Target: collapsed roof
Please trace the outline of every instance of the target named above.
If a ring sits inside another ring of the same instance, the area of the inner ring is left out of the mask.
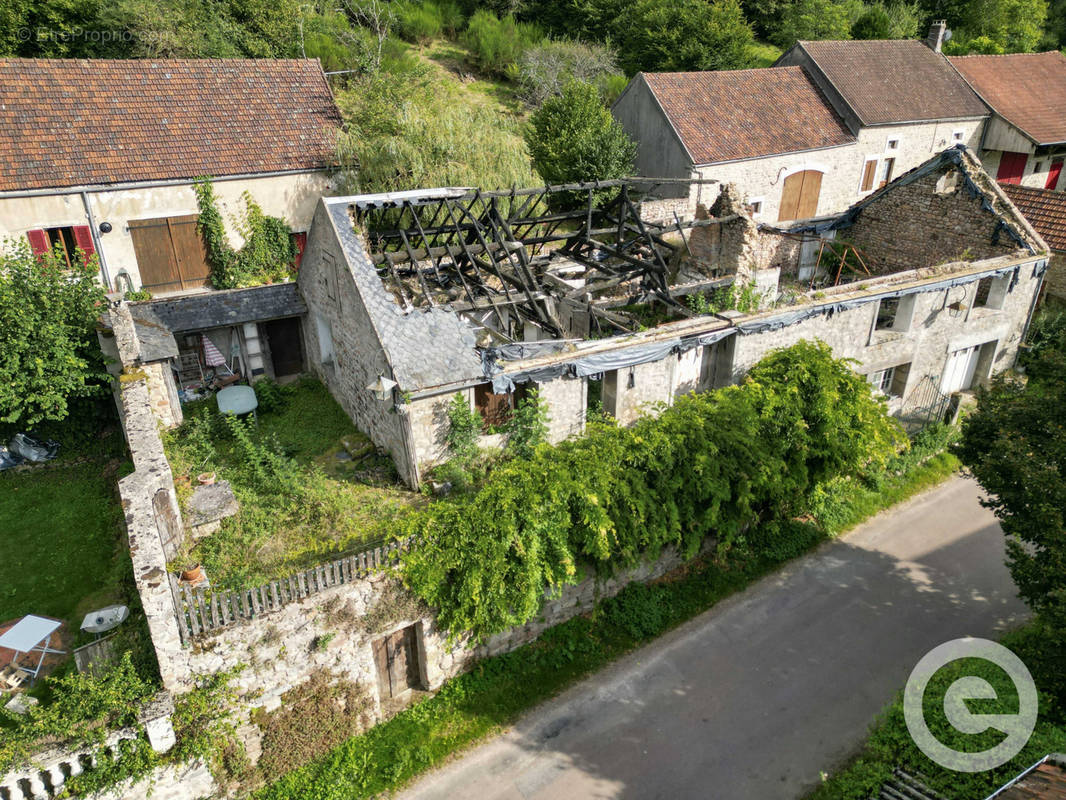
[[[801,318],[875,300],[877,292],[926,291],[899,287],[906,281],[932,285],[946,274],[990,270],[1014,268],[1022,259],[1048,252],[1046,245],[964,147],[948,149],[831,219],[782,230],[757,225],[732,188],[724,188],[714,208],[685,223],[665,205],[651,204],[656,187],[649,178],[490,193],[461,188],[322,199],[351,278],[400,390],[415,393],[489,380],[505,388],[514,380],[540,380],[564,363],[571,375],[589,375],[625,364],[661,359],[665,352],[708,344],[730,333],[756,333],[777,323],[761,317]],[[831,298],[806,286],[780,293],[788,269],[795,274],[801,247],[778,247],[779,242],[796,237],[836,236],[862,255],[865,270],[855,290],[837,267],[818,288],[830,287]],[[753,322],[742,322],[685,299],[764,276],[765,303]]]

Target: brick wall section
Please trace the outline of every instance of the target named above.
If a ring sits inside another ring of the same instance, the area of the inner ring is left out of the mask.
[[[854,225],[841,231],[839,236],[855,243],[862,251],[868,267],[876,274],[884,274],[956,261],[973,261],[1015,253],[1019,245],[1005,232],[1001,232],[998,244],[991,241],[998,219],[981,208],[982,196],[975,197],[964,188],[956,166],[944,166],[906,185],[899,185],[874,200],[862,211]],[[976,174],[973,178],[990,194],[993,190],[987,176]],[[950,181],[955,178],[954,188],[937,191],[941,178]],[[995,201],[997,209],[1004,207],[998,197]]]

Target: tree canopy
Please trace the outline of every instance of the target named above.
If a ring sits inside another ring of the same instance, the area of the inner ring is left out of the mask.
[[[25,242],[8,242],[0,254],[0,422],[31,427],[43,421],[58,421],[67,417],[69,400],[98,393],[106,375],[95,332],[95,324],[104,302],[104,290],[96,280],[96,258],[84,260],[79,256],[70,270],[62,257],[54,253],[34,257]]]

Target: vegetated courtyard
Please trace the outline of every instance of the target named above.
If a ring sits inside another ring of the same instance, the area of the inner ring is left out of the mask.
[[[124,525],[115,485],[123,462],[115,455],[85,459],[62,453],[56,461],[27,469],[22,468],[0,473],[0,552],[0,623],[32,613],[65,620],[70,631],[78,632],[84,613],[115,603],[126,602],[124,583],[129,571],[129,558],[124,539]],[[113,430],[107,438],[121,441],[121,433]]]
[[[258,421],[221,416],[213,398],[185,405],[185,423],[165,436],[165,445],[182,503],[191,495],[199,473],[214,472],[218,481],[229,481],[241,507],[236,516],[223,520],[220,530],[190,545],[176,569],[202,562],[213,586],[220,588],[242,588],[319,563],[334,553],[356,550],[387,538],[401,514],[424,499],[403,486],[389,457],[378,452],[368,438],[358,430],[319,380],[305,378],[284,387],[269,381],[257,382]]]

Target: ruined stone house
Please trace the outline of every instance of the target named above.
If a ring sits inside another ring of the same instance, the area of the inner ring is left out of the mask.
[[[585,188],[585,199],[568,211],[555,210],[552,190],[486,194],[458,189],[321,199],[316,212],[298,288],[307,309],[307,360],[360,427],[391,453],[402,476],[417,485],[426,466],[445,459],[446,407],[457,392],[483,415],[488,445],[526,391],[535,387],[549,409],[553,442],[582,432],[589,409],[600,408],[624,424],[679,395],[732,383],[769,351],[808,338],[827,342],[887,397],[890,409],[906,419],[946,408],[946,401],[1013,364],[1048,263],[1048,247],[964,147],[944,151],[836,216],[815,224],[777,227],[757,223],[733,190],[724,190],[713,207],[692,223],[650,223],[640,219],[636,185],[626,181]],[[711,307],[729,285],[749,299],[744,311]],[[594,190],[609,195],[601,206],[587,203]]]

